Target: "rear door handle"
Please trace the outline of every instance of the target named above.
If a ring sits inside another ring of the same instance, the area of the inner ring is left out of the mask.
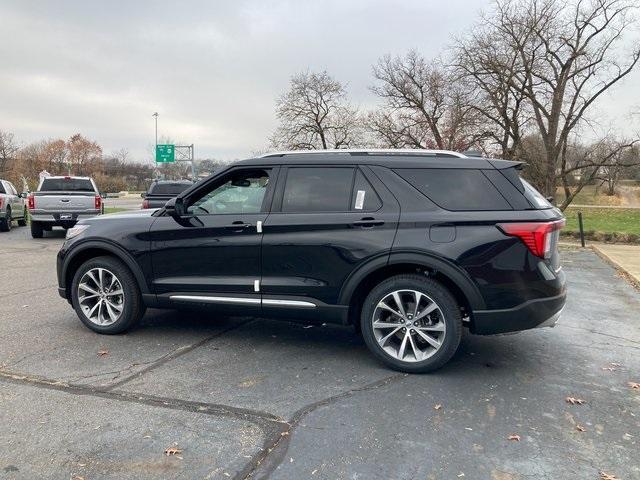
[[[248,228],[252,227],[254,225],[241,221],[236,221],[231,224],[227,225],[226,224],[224,228],[236,231],[241,231]]]
[[[353,226],[358,226],[364,228],[370,228],[376,226],[380,226],[384,224],[384,221],[380,220],[377,220],[372,217],[365,217],[358,221],[353,222]]]

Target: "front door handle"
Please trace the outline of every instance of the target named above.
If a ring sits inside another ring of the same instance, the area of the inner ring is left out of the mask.
[[[353,222],[353,226],[358,226],[364,228],[370,228],[376,226],[380,226],[384,224],[384,221],[380,220],[376,220],[375,218],[371,217],[365,217],[358,221]]]
[[[227,225],[225,225],[225,228],[228,229],[235,231],[242,231],[253,226],[252,224],[246,223],[242,221],[236,221],[231,224]]]

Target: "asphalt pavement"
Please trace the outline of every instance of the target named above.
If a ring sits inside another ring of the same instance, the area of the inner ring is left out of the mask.
[[[245,317],[222,317],[213,312],[148,311],[140,326],[123,336],[100,336],[83,327],[68,304],[56,294],[55,255],[64,238],[62,230],[46,233],[42,240],[32,240],[24,227],[0,235],[0,480],[9,479],[276,479],[600,479],[603,472],[623,480],[640,479],[640,391],[629,382],[640,383],[640,294],[616,270],[589,250],[572,249],[561,252],[569,283],[569,299],[558,327],[495,337],[464,336],[460,351],[446,367],[430,375],[405,375],[386,369],[371,356],[351,327],[307,325]]]

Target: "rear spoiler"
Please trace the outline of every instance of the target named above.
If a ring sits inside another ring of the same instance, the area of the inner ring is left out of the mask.
[[[486,159],[495,169],[501,170],[510,168],[514,168],[520,171],[526,163],[519,161],[504,160],[498,159]]]

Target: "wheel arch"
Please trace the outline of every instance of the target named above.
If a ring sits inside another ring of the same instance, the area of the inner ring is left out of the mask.
[[[109,243],[97,241],[85,242],[80,246],[76,247],[65,259],[62,275],[68,298],[73,277],[80,266],[89,259],[101,256],[110,256],[116,258],[124,263],[133,274],[143,295],[149,294],[150,291],[141,267],[130,254],[119,247]]]
[[[418,251],[392,252],[388,258],[381,259],[377,258],[360,267],[348,278],[340,292],[339,303],[343,305],[349,305],[349,323],[358,323],[362,302],[373,286],[392,276],[407,273],[423,273],[438,281],[451,291],[459,305],[464,308],[466,314],[471,317],[473,310],[481,310],[485,308],[485,302],[478,289],[466,272],[448,260],[429,253]]]

